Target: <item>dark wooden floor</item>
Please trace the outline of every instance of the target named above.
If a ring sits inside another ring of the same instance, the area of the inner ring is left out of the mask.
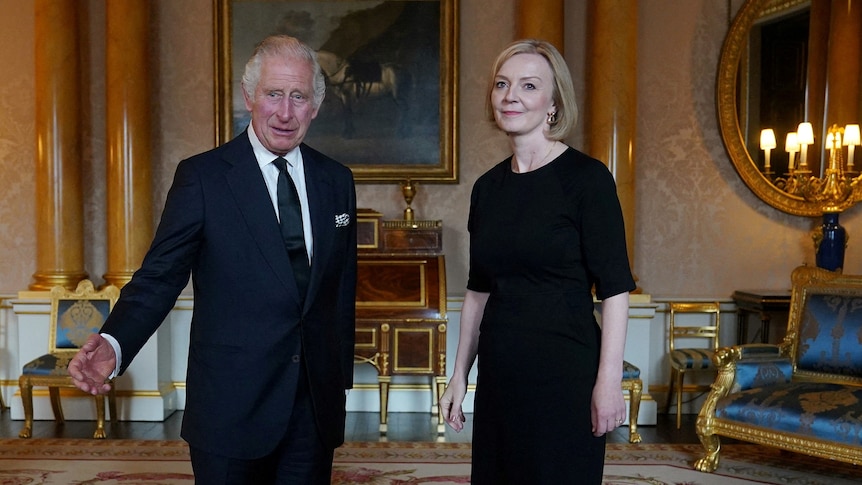
[[[436,420],[426,413],[390,413],[387,436],[381,439],[378,429],[378,414],[369,412],[350,412],[348,416],[346,426],[346,442],[371,442],[380,441],[403,442],[471,442],[471,416],[467,415],[467,427],[459,434],[447,428],[443,439],[438,439],[436,431]],[[107,428],[110,439],[178,440],[183,412],[176,412],[163,422],[120,422],[115,425],[108,424]],[[675,426],[675,415],[658,414],[656,426],[640,426],[639,431],[645,443],[663,443],[676,444],[699,443],[695,431],[696,415],[683,415],[682,426],[678,431]],[[33,438],[88,438],[92,436],[94,423],[90,421],[68,421],[60,426],[53,421],[34,421]],[[0,438],[16,438],[23,424],[23,420],[12,420],[8,410],[4,410],[0,416]],[[620,427],[607,438],[609,443],[628,443],[628,427]]]

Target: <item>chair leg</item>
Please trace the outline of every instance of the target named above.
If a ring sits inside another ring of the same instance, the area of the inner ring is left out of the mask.
[[[711,434],[709,435],[699,435],[699,438],[704,448],[704,455],[694,462],[694,468],[702,472],[712,473],[717,467],[720,460],[720,439],[718,435]]]
[[[94,397],[96,406],[96,412],[97,420],[96,429],[93,436],[94,439],[102,439],[106,438],[105,423],[105,395],[98,395]]]
[[[676,373],[676,395],[677,417],[676,423],[677,429],[681,429],[681,419],[682,395],[684,379],[684,372],[678,369]]]
[[[57,423],[62,424],[65,422],[64,415],[62,407],[60,395],[58,387],[49,387],[49,392],[50,400],[54,416]]]
[[[630,443],[640,443],[643,439],[637,431],[637,424],[642,393],[642,382],[640,379],[636,379],[632,384],[632,386],[629,392],[630,399],[629,408],[629,439]]]
[[[32,385],[28,377],[22,375],[19,379],[19,384],[25,419],[23,428],[19,433],[19,438],[31,438],[32,434],[33,414]]]
[[[117,424],[118,420],[117,408],[116,401],[116,393],[113,382],[111,385],[111,389],[108,394],[108,402],[109,406],[110,418],[112,424]]]
[[[676,374],[676,369],[671,366],[670,371],[669,388],[663,411],[665,414],[669,414],[675,393],[675,388],[674,386]]]

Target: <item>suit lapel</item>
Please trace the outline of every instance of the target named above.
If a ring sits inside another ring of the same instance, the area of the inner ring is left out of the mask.
[[[332,181],[327,172],[321,168],[321,164],[315,161],[313,154],[303,143],[300,147],[302,154],[306,180],[306,187],[309,203],[314,248],[311,269],[311,275],[306,302],[312,301],[319,286],[322,270],[325,266],[327,258],[331,254],[334,228],[334,211],[331,204]]]
[[[250,232],[264,258],[268,262],[279,281],[298,299],[298,292],[282,237],[279,228],[276,215],[266,187],[264,179],[256,160],[247,134],[244,133],[225,145],[224,159],[233,167],[225,173],[225,179]]]

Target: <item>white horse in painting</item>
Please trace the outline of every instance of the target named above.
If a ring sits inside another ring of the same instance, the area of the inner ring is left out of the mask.
[[[408,126],[404,123],[409,105],[407,101],[410,89],[410,76],[407,71],[398,69],[394,64],[373,61],[357,63],[351,63],[331,52],[318,51],[318,60],[326,78],[328,90],[340,100],[344,114],[343,136],[350,138],[355,132],[353,120],[355,111],[359,109],[364,100],[374,97],[387,97],[393,100],[396,106],[398,132],[402,135],[406,134]]]

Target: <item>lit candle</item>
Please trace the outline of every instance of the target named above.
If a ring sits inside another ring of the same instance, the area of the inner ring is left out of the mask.
[[[847,124],[845,130],[843,144],[848,147],[847,171],[854,172],[854,152],[855,146],[860,144],[860,128],[858,124]]]
[[[765,157],[764,172],[770,172],[771,168],[770,161],[770,155],[772,149],[776,148],[776,141],[774,131],[771,129],[763,129],[761,132],[760,143],[761,149],[765,150]]]
[[[789,132],[786,137],[785,148],[789,155],[788,172],[792,173],[794,168],[795,158],[796,153],[799,151],[799,145],[796,132]]]

